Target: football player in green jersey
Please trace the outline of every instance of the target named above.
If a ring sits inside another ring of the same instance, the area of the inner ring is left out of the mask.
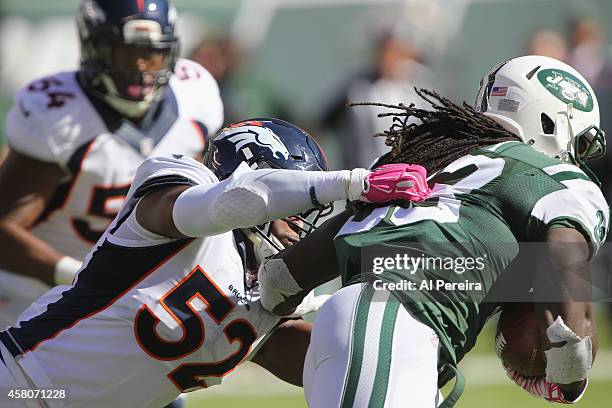
[[[261,267],[258,275],[263,305],[277,314],[286,314],[315,286],[341,274],[344,286],[323,305],[314,326],[304,369],[304,389],[310,407],[418,407],[453,406],[461,392],[464,381],[455,366],[472,347],[486,320],[499,310],[499,304],[489,299],[519,255],[519,242],[540,242],[550,271],[561,285],[544,285],[536,279],[524,283],[538,294],[546,289],[551,298],[535,306],[543,340],[547,339],[546,376],[526,378],[506,367],[510,377],[531,394],[561,403],[576,402],[584,392],[596,347],[590,300],[572,301],[571,287],[584,287],[580,272],[588,271],[588,263],[605,239],[609,216],[608,206],[585,163],[588,159],[604,153],[605,147],[596,97],[586,80],[570,66],[549,57],[525,56],[500,63],[483,78],[474,109],[469,106],[458,106],[430,91],[421,90],[419,94],[433,105],[430,111],[403,105],[393,106],[394,125],[384,135],[392,149],[375,164],[414,163],[426,167],[432,192],[427,200],[408,205],[366,206],[338,215],[305,239]],[[411,269],[401,265],[401,256],[389,257],[376,264],[364,264],[369,250],[382,248],[400,251],[417,244],[422,262]],[[471,269],[476,288],[463,284],[462,275],[439,265],[423,263],[431,256],[457,261],[484,254],[486,261],[476,259]],[[438,389],[456,375],[454,390],[441,402]],[[437,291],[421,281],[442,282]],[[410,117],[420,119],[420,124],[406,124]]]

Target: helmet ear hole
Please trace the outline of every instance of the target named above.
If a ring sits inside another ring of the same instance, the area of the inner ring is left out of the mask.
[[[541,113],[541,120],[542,130],[544,134],[554,134],[555,126],[555,124],[551,117],[545,113]]]

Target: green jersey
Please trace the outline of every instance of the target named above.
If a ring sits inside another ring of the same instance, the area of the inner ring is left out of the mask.
[[[518,242],[543,242],[548,228],[569,227],[579,230],[590,244],[593,251],[597,250],[605,238],[609,215],[608,206],[600,190],[578,167],[549,157],[520,142],[507,142],[480,149],[457,160],[430,177],[429,183],[433,191],[428,199],[406,208],[391,206],[359,210],[341,229],[334,240],[344,284],[360,281],[366,268],[362,268],[362,251],[382,244],[387,248],[410,247],[411,243],[418,243],[418,248],[428,254],[456,259],[486,252],[487,258],[483,268],[474,269],[482,297],[468,297],[463,290],[441,290],[444,301],[440,301],[439,297],[428,299],[426,291],[402,290],[393,292],[413,315],[432,328],[440,337],[441,351],[440,364],[456,364],[473,346],[486,320],[498,310],[497,304],[483,300],[519,252]],[[462,282],[462,276],[437,266],[424,271],[432,281]],[[397,269],[382,272],[376,276],[386,282],[397,283],[414,280],[416,276],[405,270]]]

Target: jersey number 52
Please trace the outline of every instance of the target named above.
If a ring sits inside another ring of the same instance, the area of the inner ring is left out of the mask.
[[[182,337],[174,342],[160,338],[156,331],[156,327],[160,320],[146,305],[142,306],[135,319],[135,335],[142,349],[153,358],[166,361],[181,359],[201,348],[205,338],[205,328],[203,320],[191,303],[196,297],[206,305],[206,313],[219,325],[235,306],[216,285],[202,269],[198,266],[164,295],[159,302],[168,313],[178,322],[182,329]],[[223,331],[229,343],[239,342],[239,349],[223,360],[215,363],[183,363],[167,375],[174,384],[182,392],[192,391],[207,386],[203,378],[208,376],[221,377],[230,371],[245,358],[257,336],[254,328],[245,319],[236,319],[225,325]]]

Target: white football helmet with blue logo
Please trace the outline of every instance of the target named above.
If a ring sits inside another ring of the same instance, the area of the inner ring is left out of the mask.
[[[553,58],[532,55],[515,58],[500,63],[487,73],[481,81],[475,105],[475,109],[493,119],[537,150],[550,156],[577,164],[591,176],[593,175],[586,165],[585,161],[602,156],[605,152],[605,140],[603,131],[599,128],[600,118],[598,103],[592,88],[583,76],[570,66]]]

